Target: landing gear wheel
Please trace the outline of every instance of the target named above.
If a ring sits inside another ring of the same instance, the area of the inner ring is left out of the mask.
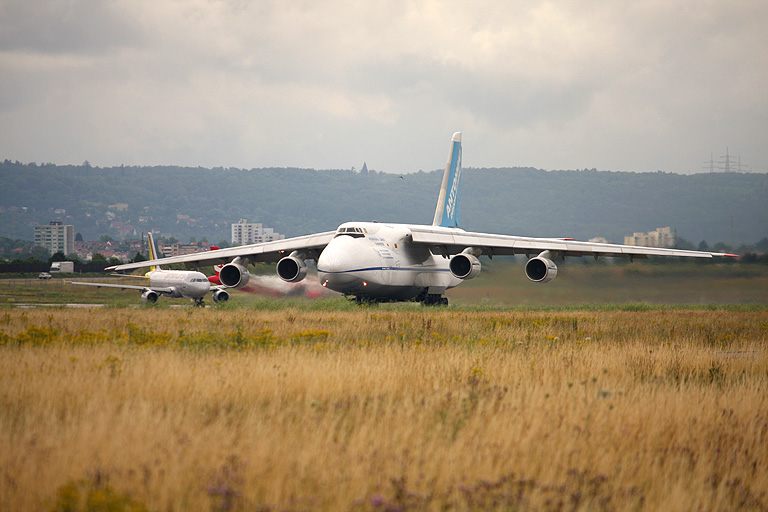
[[[204,299],[200,298],[198,298],[194,300],[194,303],[195,307],[205,307],[205,304]]]

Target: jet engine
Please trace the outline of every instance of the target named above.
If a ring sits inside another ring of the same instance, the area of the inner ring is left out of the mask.
[[[232,262],[222,267],[219,273],[219,281],[225,286],[238,289],[247,285],[250,276],[246,267],[237,263]]]
[[[224,303],[228,301],[229,299],[229,295],[225,290],[219,289],[212,293],[212,297],[215,303],[220,303],[218,302]]]
[[[477,257],[469,253],[463,252],[452,257],[449,264],[450,272],[456,277],[463,280],[475,278],[481,272],[481,265]]]
[[[285,257],[278,261],[276,269],[279,277],[286,282],[298,282],[304,279],[307,273],[306,261],[292,253],[290,256]]]
[[[554,262],[550,259],[541,255],[530,259],[525,263],[525,274],[531,281],[539,283],[546,283],[552,280],[556,277],[558,270]]]
[[[157,303],[159,297],[158,293],[155,292],[151,290],[147,290],[142,293],[141,299],[145,302],[153,304]]]

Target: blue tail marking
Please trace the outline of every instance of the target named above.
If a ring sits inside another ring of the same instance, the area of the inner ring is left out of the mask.
[[[453,136],[449,156],[443,178],[435,214],[432,225],[446,227],[458,227],[460,222],[460,182],[462,170],[462,155],[461,132],[456,132]]]

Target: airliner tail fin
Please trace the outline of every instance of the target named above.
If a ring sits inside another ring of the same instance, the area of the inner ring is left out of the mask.
[[[150,260],[154,260],[159,258],[157,249],[151,230],[148,234],[149,258]],[[161,270],[161,268],[158,264],[154,266],[150,267],[150,273],[157,270]]]
[[[436,226],[451,227],[458,227],[460,218],[460,182],[462,167],[462,149],[461,142],[462,132],[455,132],[452,137],[451,146],[441,186],[435,213],[432,225]]]

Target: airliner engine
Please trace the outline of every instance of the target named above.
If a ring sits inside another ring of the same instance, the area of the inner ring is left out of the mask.
[[[554,262],[550,259],[541,255],[530,259],[526,262],[525,269],[525,274],[531,281],[539,283],[546,283],[553,280],[557,275],[558,270]]]
[[[246,267],[233,261],[233,262],[223,266],[219,273],[219,281],[225,286],[238,289],[247,285],[250,277],[249,273]]]
[[[147,302],[151,304],[153,304],[157,303],[159,296],[157,293],[151,290],[147,290],[142,293],[141,297],[142,301]]]
[[[461,253],[452,257],[449,264],[450,272],[456,277],[463,280],[475,278],[481,272],[481,265],[477,257],[468,253]]]
[[[286,282],[298,282],[304,279],[307,274],[307,269],[305,260],[294,253],[289,256],[285,257],[278,261],[276,269],[279,277]]]
[[[229,295],[225,290],[219,289],[215,291],[214,291],[212,295],[213,299],[215,303],[220,303],[218,302],[224,303],[228,301],[229,299]]]

